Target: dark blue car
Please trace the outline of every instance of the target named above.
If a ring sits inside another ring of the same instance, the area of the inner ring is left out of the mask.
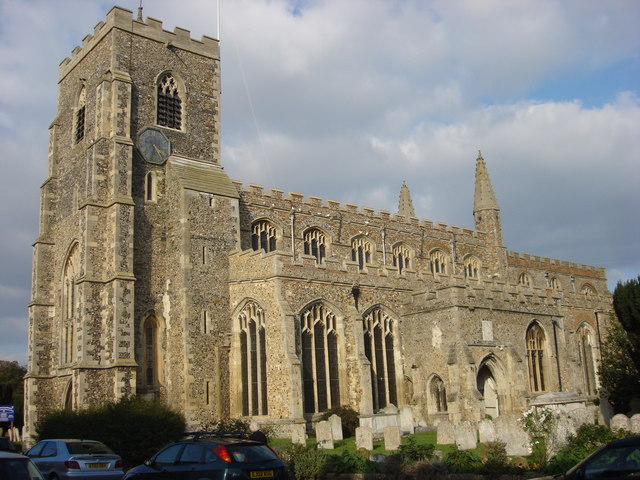
[[[193,479],[224,480],[252,480],[256,479],[285,480],[287,476],[284,463],[273,450],[265,444],[236,437],[223,437],[212,434],[199,433],[189,438],[172,444],[162,449],[143,464],[133,468],[126,473],[123,480],[181,480]]]

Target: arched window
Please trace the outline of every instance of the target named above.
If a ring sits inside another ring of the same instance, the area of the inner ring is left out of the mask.
[[[371,244],[363,236],[355,238],[352,242],[352,261],[357,261],[360,270],[364,269],[364,266],[371,263],[372,248]]]
[[[276,229],[269,221],[263,220],[254,223],[252,227],[252,248],[257,251],[261,249],[268,253],[276,250]]]
[[[318,302],[301,313],[301,340],[304,413],[310,413],[321,412],[340,405],[340,391],[338,361],[338,333],[336,329],[336,316],[327,308]]]
[[[446,396],[446,391],[445,386],[443,380],[439,376],[435,375],[430,382],[429,391],[432,409],[430,410],[437,412],[445,412],[448,410]]]
[[[403,244],[399,244],[393,247],[393,266],[397,267],[399,273],[402,273],[405,268],[411,268],[411,252],[409,248]]]
[[[382,410],[389,404],[397,405],[397,392],[395,358],[396,344],[394,340],[394,320],[381,309],[375,308],[364,317],[364,342],[365,354],[370,363],[373,406],[374,411]]]
[[[464,265],[465,277],[471,279],[478,279],[480,270],[480,262],[477,257],[471,256],[467,256],[464,261]]]
[[[556,290],[557,291],[561,290],[561,285],[557,277],[551,277],[549,281],[549,286],[552,290]]]
[[[249,302],[243,308],[238,316],[241,352],[242,400],[242,407],[243,415],[268,415],[267,392],[266,347],[265,316],[264,312],[260,306],[254,302]]]
[[[76,282],[79,276],[79,249],[78,244],[74,244],[69,253],[63,270],[62,287],[62,320],[61,318],[62,331],[61,360],[62,364],[69,364],[76,360],[76,327],[78,320],[77,315],[78,287]]]
[[[157,198],[156,177],[156,172],[148,172],[145,178],[145,200],[149,202],[155,202]]]
[[[74,117],[74,122],[73,137],[74,143],[78,143],[84,138],[85,132],[85,124],[86,102],[86,91],[85,87],[82,87],[78,99]]]
[[[531,278],[529,274],[525,272],[524,272],[519,275],[518,280],[518,284],[523,286],[530,287],[532,283]]]
[[[150,392],[156,392],[162,383],[163,373],[162,362],[161,337],[163,332],[161,323],[155,314],[151,312],[143,319],[141,327],[141,359],[140,363],[142,372],[142,382],[143,388]]]
[[[447,261],[446,256],[442,250],[434,250],[430,255],[430,269],[433,274],[447,274]]]
[[[326,255],[326,238],[323,232],[316,228],[308,229],[304,234],[304,254],[314,256],[317,263],[321,263],[324,259]]]
[[[546,340],[544,332],[538,323],[533,323],[529,328],[526,335],[527,355],[528,361],[530,388],[532,392],[541,392],[546,390],[544,369],[545,361],[545,348]]]
[[[578,344],[578,361],[582,371],[583,381],[585,393],[588,395],[594,395],[596,391],[595,365],[593,351],[593,335],[591,330],[584,324],[579,327],[577,332]]]
[[[595,290],[590,284],[586,283],[582,286],[580,293],[586,296],[592,296],[596,294]]]
[[[165,73],[159,80],[157,90],[157,125],[179,130],[182,128],[182,101],[180,97],[180,91],[179,84],[171,73]]]

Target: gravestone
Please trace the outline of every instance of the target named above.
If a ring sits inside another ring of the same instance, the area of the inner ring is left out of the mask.
[[[364,426],[360,426],[362,427],[357,427],[355,432],[356,438],[356,449],[360,449],[362,448],[372,452],[373,448],[373,437],[371,428]]]
[[[512,456],[525,456],[531,454],[531,447],[529,437],[520,424],[518,415],[514,414],[505,414],[497,417],[494,421],[496,432],[496,440],[506,444],[507,455]]]
[[[335,441],[339,441],[343,440],[343,435],[341,418],[337,415],[334,414],[330,416],[328,420],[331,426],[333,439]]]
[[[576,429],[585,424],[594,424],[594,412],[586,408],[583,407],[572,410],[568,415],[571,419]]]
[[[610,428],[613,430],[622,429],[626,430],[630,430],[630,423],[629,419],[626,415],[622,414],[615,414],[611,419],[610,424]]]
[[[453,424],[446,419],[438,424],[437,431],[437,443],[443,445],[449,445],[455,443],[455,429]]]
[[[550,455],[554,455],[563,447],[567,444],[568,435],[573,435],[576,433],[577,429],[575,425],[575,419],[567,417],[561,415],[557,420],[551,433],[547,447],[547,453]]]
[[[401,431],[399,427],[395,426],[389,426],[384,428],[384,438],[385,450],[390,451],[394,451],[398,450],[401,444]]]
[[[302,424],[295,424],[291,426],[291,439],[293,444],[306,445],[307,435],[306,430],[306,426],[303,422]]]
[[[465,421],[455,426],[455,441],[458,449],[463,450],[470,450],[476,448],[477,444],[477,431],[474,424],[469,421]]]
[[[636,413],[631,417],[630,422],[630,431],[636,434],[640,435],[640,414]]]
[[[410,406],[406,405],[400,409],[400,426],[403,433],[414,434],[414,424],[413,411]]]
[[[496,435],[495,426],[492,420],[484,419],[478,423],[478,428],[479,440],[481,443],[494,442],[496,441]]]
[[[327,421],[321,421],[316,424],[316,439],[318,444],[318,448],[323,449],[333,449],[334,447],[331,424]]]

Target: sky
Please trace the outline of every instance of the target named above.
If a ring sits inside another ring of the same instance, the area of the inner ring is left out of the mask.
[[[475,161],[481,149],[501,210],[504,238],[507,249],[606,268],[611,291],[617,282],[640,276],[640,1],[625,0],[220,0],[220,30],[215,0],[143,0],[143,16],[161,20],[168,31],[177,26],[191,30],[192,38],[220,37],[222,89],[221,122],[222,166],[236,180],[396,213],[401,182],[407,181],[418,218],[472,228]],[[32,244],[38,236],[39,190],[47,175],[47,133],[56,113],[58,66],[115,4],[98,0],[0,0],[0,203],[0,359],[27,363],[27,308],[30,298]],[[137,14],[139,0],[121,0],[116,4]]]

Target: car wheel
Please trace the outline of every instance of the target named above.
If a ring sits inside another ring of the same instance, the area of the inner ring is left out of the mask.
[[[53,473],[52,472],[49,476],[49,480],[59,480],[59,478],[57,474]]]

